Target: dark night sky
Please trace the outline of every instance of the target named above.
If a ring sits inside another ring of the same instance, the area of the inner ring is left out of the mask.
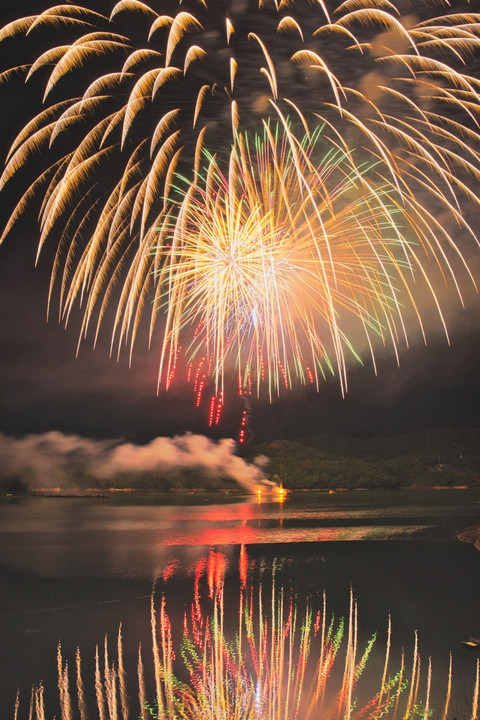
[[[94,437],[122,437],[139,440],[188,431],[208,433],[205,408],[196,411],[190,395],[180,387],[156,397],[157,354],[139,343],[129,370],[127,352],[118,362],[108,357],[108,329],[94,352],[88,339],[81,347],[79,357],[75,357],[77,334],[74,321],[66,331],[53,316],[47,325],[45,321],[50,263],[48,249],[36,270],[34,264],[38,232],[34,218],[29,214],[0,248],[0,432],[7,434],[39,433],[53,429]],[[374,377],[371,365],[351,367],[349,395],[343,400],[335,378],[322,386],[319,394],[302,391],[289,393],[271,405],[263,401],[252,401],[249,407],[251,434],[254,440],[280,436],[289,437],[315,431],[360,435],[393,434],[421,428],[453,426],[480,426],[480,327],[480,299],[470,292],[467,308],[452,314],[449,324],[451,347],[434,327],[428,348],[416,341],[410,350],[402,351],[400,369],[391,354],[380,357],[378,377]],[[19,81],[14,88],[3,88],[0,146],[1,162],[15,134],[30,117],[28,103],[22,85]],[[236,436],[244,403],[233,397],[216,436]],[[47,8],[51,3],[30,2],[16,3],[3,0],[0,21],[27,14],[38,7]],[[3,221],[15,198],[6,193],[0,206]]]

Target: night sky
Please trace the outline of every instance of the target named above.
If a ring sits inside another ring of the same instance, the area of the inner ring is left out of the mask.
[[[129,369],[127,351],[118,360],[109,358],[109,333],[107,325],[95,351],[88,337],[75,356],[80,315],[74,316],[66,331],[56,320],[55,306],[48,324],[46,320],[47,295],[53,248],[47,247],[35,269],[38,228],[32,211],[19,223],[0,249],[0,432],[11,436],[55,430],[91,437],[119,437],[141,441],[160,435],[170,435],[191,431],[219,437],[237,435],[241,414],[246,406],[249,414],[249,438],[252,442],[275,437],[293,437],[318,431],[357,435],[397,434],[426,427],[480,427],[480,298],[470,289],[466,294],[466,308],[462,310],[454,294],[446,300],[451,346],[442,335],[438,321],[426,322],[429,346],[414,338],[410,349],[402,348],[400,368],[389,350],[379,356],[377,378],[367,358],[365,368],[351,364],[348,396],[342,400],[338,382],[334,377],[320,387],[319,394],[307,390],[291,391],[271,405],[263,400],[250,400],[247,405],[233,394],[226,407],[222,424],[212,433],[207,426],[207,408],[196,409],[190,393],[180,386],[156,396],[158,352],[148,350],[141,338]],[[14,137],[32,115],[30,96],[20,80],[3,89],[0,141],[1,164]],[[0,23],[51,5],[45,2],[4,2],[0,14]],[[9,188],[0,198],[0,218],[3,225],[19,196]],[[10,64],[4,50],[0,56],[2,68]],[[480,269],[480,250],[471,265]]]

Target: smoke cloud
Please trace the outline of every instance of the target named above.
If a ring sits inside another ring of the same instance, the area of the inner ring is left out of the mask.
[[[30,488],[59,487],[63,488],[75,486],[75,468],[81,468],[82,474],[94,480],[106,481],[111,479],[111,484],[115,486],[115,478],[126,474],[130,477],[147,473],[159,473],[163,478],[186,471],[197,471],[203,476],[233,480],[248,492],[254,492],[258,484],[265,481],[265,476],[259,465],[249,463],[235,455],[235,442],[231,439],[225,439],[215,442],[202,435],[188,434],[171,438],[159,436],[146,445],[137,445],[116,440],[102,441],[52,431],[47,433],[27,436],[17,439],[0,434],[1,477],[6,478],[17,478]]]

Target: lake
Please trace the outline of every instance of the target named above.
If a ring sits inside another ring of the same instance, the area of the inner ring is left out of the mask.
[[[255,498],[226,493],[170,495],[115,493],[108,498],[46,498],[0,499],[0,700],[1,718],[12,718],[16,692],[20,687],[22,702],[19,717],[28,717],[28,702],[31,685],[43,680],[50,704],[56,691],[56,648],[60,639],[64,655],[73,667],[78,645],[90,673],[96,644],[102,644],[106,632],[114,639],[121,622],[127,665],[134,666],[139,641],[148,646],[150,594],[154,583],[163,589],[174,608],[173,619],[181,628],[182,613],[192,600],[194,574],[213,550],[224,560],[226,596],[235,616],[234,596],[239,586],[239,559],[242,545],[247,553],[250,582],[269,584],[274,566],[277,584],[295,595],[301,604],[308,595],[317,606],[325,589],[328,609],[337,616],[347,614],[351,587],[358,603],[360,644],[377,632],[379,649],[385,644],[389,615],[392,623],[392,659],[398,661],[403,647],[407,656],[412,650],[417,629],[422,659],[432,658],[434,699],[439,699],[444,691],[450,650],[453,654],[454,674],[452,717],[466,718],[475,680],[477,654],[462,647],[461,640],[480,636],[480,554],[472,546],[453,539],[458,530],[480,523],[480,489],[468,490],[291,493],[282,501],[272,497]],[[382,661],[373,654],[373,669]]]

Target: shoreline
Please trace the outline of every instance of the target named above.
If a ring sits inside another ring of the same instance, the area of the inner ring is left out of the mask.
[[[456,533],[456,537],[459,541],[473,545],[476,550],[480,551],[480,525],[475,525],[467,528]]]
[[[84,490],[69,490],[56,487],[54,488],[37,488],[21,493],[8,493],[0,494],[0,498],[12,499],[21,498],[82,498],[105,499],[115,494],[147,494],[186,495],[219,494],[223,495],[242,496],[249,494],[256,496],[255,492],[249,493],[243,488],[171,488],[167,490],[147,488],[137,488],[133,487],[121,488],[112,487],[100,489],[96,488],[88,488]],[[415,484],[393,488],[388,486],[372,488],[367,487],[305,488],[283,488],[285,494],[309,493],[328,494],[351,492],[367,492],[388,491],[394,493],[400,491],[446,491],[450,490],[457,491],[473,489],[479,486],[461,485],[421,485]],[[272,494],[267,490],[266,492],[262,487],[262,494]]]

